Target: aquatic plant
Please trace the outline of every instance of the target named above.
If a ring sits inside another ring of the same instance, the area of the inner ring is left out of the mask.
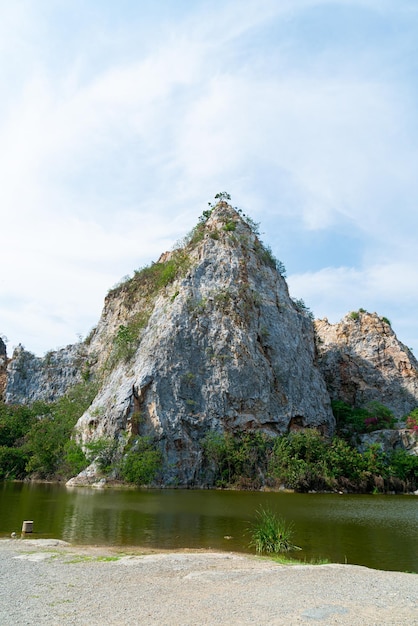
[[[293,529],[285,520],[279,517],[269,509],[260,508],[257,512],[257,520],[250,529],[251,539],[249,546],[255,548],[258,554],[275,554],[302,549],[292,543]]]

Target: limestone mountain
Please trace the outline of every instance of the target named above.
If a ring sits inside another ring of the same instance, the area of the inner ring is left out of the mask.
[[[298,428],[315,428],[326,435],[333,435],[335,425],[330,399],[340,399],[357,406],[376,399],[390,407],[398,419],[418,404],[418,364],[409,350],[398,341],[386,320],[364,313],[348,316],[339,324],[331,325],[324,319],[313,323],[309,310],[289,296],[282,265],[258,239],[256,224],[222,200],[201,216],[199,223],[175,250],[163,254],[156,263],[140,270],[108,293],[99,323],[86,340],[39,358],[18,347],[9,362],[4,396],[6,403],[27,403],[40,399],[53,402],[78,382],[93,381],[99,392],[77,424],[78,439],[84,444],[106,440],[114,442],[119,454],[135,446],[142,436],[151,438],[165,461],[160,480],[167,485],[203,483],[203,444],[209,433],[255,430],[276,436]],[[73,481],[73,485],[96,480],[96,464]],[[3,368],[8,361],[4,349]]]
[[[198,483],[202,457],[202,442],[208,432],[252,429],[276,435],[301,426],[315,427],[326,433],[333,433],[334,421],[324,380],[316,365],[313,324],[309,316],[291,300],[285,280],[276,269],[276,264],[269,251],[263,247],[253,229],[237,212],[225,203],[221,203],[198,226],[183,247],[162,256],[157,263],[137,274],[108,295],[102,317],[90,343],[90,350],[98,355],[96,365],[109,372],[102,387],[90,408],[76,426],[84,442],[99,437],[110,437],[125,441],[127,435],[149,435],[158,441],[165,458],[164,482],[186,484]]]

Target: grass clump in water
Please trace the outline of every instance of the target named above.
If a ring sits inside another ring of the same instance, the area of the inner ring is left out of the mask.
[[[257,520],[253,525],[250,531],[251,536],[250,547],[255,547],[257,554],[277,554],[302,549],[292,543],[293,530],[291,525],[287,524],[284,520],[268,509],[261,508],[257,513]]]

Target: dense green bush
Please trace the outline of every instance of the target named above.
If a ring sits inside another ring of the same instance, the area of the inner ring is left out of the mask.
[[[62,466],[60,469],[60,473],[65,477],[71,477],[76,475],[86,468],[89,462],[89,461],[81,446],[73,439],[68,439],[64,445],[63,454],[63,461]]]
[[[50,414],[37,421],[28,433],[26,447],[30,455],[26,468],[27,472],[36,474],[40,478],[51,478],[59,469],[60,463],[63,461],[65,444],[70,437],[73,424],[66,419],[62,421],[56,416]]]
[[[376,401],[372,401],[365,406],[366,410],[368,414],[364,422],[366,431],[368,432],[381,429],[390,429],[394,427],[396,422],[392,411],[387,407]]]
[[[405,481],[410,489],[415,489],[418,484],[418,456],[409,454],[404,450],[400,449],[393,452],[389,457],[388,472],[393,476]]]
[[[335,436],[329,444],[329,448],[324,450],[327,459],[327,476],[332,479],[338,479],[343,477],[350,481],[356,482],[361,478],[361,474],[363,470],[363,459],[361,454],[344,440]]]
[[[275,441],[274,452],[270,460],[269,469],[271,475],[291,488],[301,491],[307,491],[313,489],[325,489],[329,487],[329,474],[326,460],[327,444],[317,431],[311,430],[292,432],[288,436],[278,437]]]
[[[213,478],[213,482],[218,486],[224,486],[235,485],[242,488],[258,488],[262,486],[267,468],[268,459],[273,447],[273,439],[262,433],[243,432],[233,435],[229,433],[208,432],[202,443],[205,461]]]
[[[50,411],[49,406],[41,402],[35,402],[31,406],[23,405],[19,406],[7,405],[0,402],[0,446],[13,447],[19,446],[23,443],[23,439],[32,426],[37,420],[38,417]]]
[[[337,431],[341,434],[347,433],[358,433],[363,431],[364,427],[364,421],[367,415],[365,409],[355,409],[351,406],[343,401],[339,400],[333,400],[331,403],[332,409],[336,422]]]
[[[118,443],[115,439],[103,437],[94,440],[85,445],[87,458],[89,462],[95,461],[102,473],[109,474],[114,468],[114,464],[116,460]]]
[[[25,448],[21,447],[14,447],[0,446],[0,480],[5,479],[21,479],[25,477],[26,473],[26,466],[29,459],[29,455]]]
[[[269,437],[260,433],[238,433],[234,438],[231,434],[209,433],[203,441],[204,458],[207,465],[206,479],[221,487],[234,486],[244,488],[259,488],[263,485],[273,486],[283,484],[287,487],[303,492],[314,490],[338,490],[367,492],[374,491],[414,491],[418,485],[418,457],[406,454],[405,450],[385,453],[377,443],[369,446],[364,453],[360,453],[345,440],[338,437],[328,440],[311,428],[276,437]]]
[[[39,478],[66,478],[83,469],[87,462],[80,447],[75,442],[71,442],[74,427],[78,419],[88,407],[97,392],[97,386],[91,382],[84,382],[74,387],[63,397],[54,403],[35,402],[30,406],[16,406],[0,405],[0,478],[22,478],[28,475],[34,475]]]
[[[351,436],[352,435],[370,432],[382,429],[390,429],[394,427],[396,422],[392,411],[387,407],[376,401],[369,402],[365,407],[352,407],[344,402],[338,400],[332,402],[332,408],[336,421],[339,434]]]
[[[135,442],[134,446],[130,451],[125,454],[120,467],[120,474],[123,480],[138,485],[148,485],[154,481],[162,466],[162,455],[160,451],[149,437],[138,437]]]
[[[385,453],[379,444],[371,444],[363,454],[351,446],[345,441],[337,437],[328,442],[315,431],[304,430],[276,439],[274,454],[270,463],[270,470],[273,475],[288,486],[299,491],[346,488],[350,491],[391,490],[415,490],[418,479],[418,457],[406,454],[405,450]],[[402,482],[393,483],[393,477]]]

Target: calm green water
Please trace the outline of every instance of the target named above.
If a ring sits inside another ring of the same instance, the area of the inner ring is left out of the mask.
[[[247,529],[254,520],[256,511],[260,506],[269,507],[294,525],[294,542],[304,550],[292,554],[302,560],[325,558],[333,562],[358,564],[380,569],[418,572],[418,498],[414,496],[376,496],[320,494],[297,494],[225,491],[175,490],[126,491],[116,490],[70,489],[57,485],[0,482],[0,537],[8,537],[12,531],[20,532],[23,520],[34,520],[34,537],[53,537],[76,543],[127,546],[137,545],[161,548],[209,548],[249,552]]]

